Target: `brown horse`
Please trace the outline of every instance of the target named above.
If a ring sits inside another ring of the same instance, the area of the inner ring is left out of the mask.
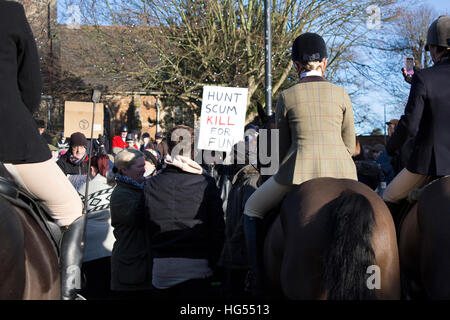
[[[425,187],[421,192],[417,202],[408,213],[400,226],[399,249],[402,272],[406,278],[406,290],[409,298],[450,299],[450,279],[449,275],[450,265],[450,177],[445,177],[434,181]]]
[[[29,300],[52,299],[60,299],[60,277],[58,257],[58,249],[46,232],[39,214],[18,196],[14,187],[2,178],[0,188],[0,233],[0,300],[25,299]]]
[[[397,242],[394,224],[390,212],[380,197],[366,185],[353,180],[329,178],[318,178],[303,183],[288,194],[282,203],[280,213],[270,227],[265,239],[263,259],[263,269],[266,287],[277,296],[290,299],[400,299],[400,272]],[[372,281],[378,276],[378,283]]]

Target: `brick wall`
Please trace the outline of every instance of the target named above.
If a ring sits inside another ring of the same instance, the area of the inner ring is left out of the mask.
[[[141,133],[147,132],[154,139],[156,131],[156,99],[154,96],[138,95],[108,95],[104,98],[109,102],[106,102],[112,114],[111,125],[111,135],[113,136],[118,134],[119,127],[123,124],[125,124],[127,119],[127,114],[132,103],[136,109],[136,114],[141,123]],[[151,122],[147,121],[150,117]],[[136,128],[128,128],[132,130]]]

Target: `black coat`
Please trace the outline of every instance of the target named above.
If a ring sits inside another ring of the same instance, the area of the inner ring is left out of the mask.
[[[158,258],[175,257],[180,257],[202,259],[209,259],[210,267],[214,268],[220,255],[224,241],[224,215],[219,191],[212,177],[205,175],[187,173],[173,166],[168,166],[155,176],[147,180],[144,191],[147,212],[154,227],[151,240],[153,256]]]
[[[228,203],[226,211],[225,242],[219,263],[223,267],[231,269],[247,269],[249,265],[243,221],[245,204],[250,197],[262,183],[262,178],[257,169],[250,165],[244,166],[232,166],[236,168],[241,167],[235,174],[232,179],[232,186],[227,200]]]
[[[86,155],[86,157],[83,161],[78,164],[77,165],[70,162],[70,158],[71,154],[69,150],[62,156],[58,159],[57,164],[61,169],[64,173],[66,175],[86,175],[88,171],[88,158]]]
[[[450,59],[437,63],[432,67],[415,72],[408,101],[404,112],[394,132],[388,142],[386,148],[389,154],[393,155],[395,151],[400,149],[409,136],[415,136],[413,148],[407,167],[410,172],[424,175],[437,176],[450,174],[450,92],[449,88],[450,80]]]
[[[142,189],[126,183],[118,182],[116,187],[112,193],[110,203],[111,223],[116,240],[113,248],[111,260],[111,286],[112,290],[147,290],[151,289],[152,269],[151,255],[149,239],[149,225],[145,215],[144,204],[144,199]]]
[[[48,146],[39,134],[36,124],[31,115],[39,108],[41,95],[41,85],[39,59],[33,34],[27,21],[22,5],[16,2],[0,0],[0,116],[0,134],[1,138],[0,149],[0,161],[16,164],[41,162],[51,159],[51,153]]]

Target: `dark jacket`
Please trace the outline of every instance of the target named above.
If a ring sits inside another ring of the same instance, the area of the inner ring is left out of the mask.
[[[162,143],[156,144],[156,148],[157,150],[161,155],[163,157],[167,155],[169,153],[168,146],[165,141],[160,142]]]
[[[233,174],[234,165],[230,165],[218,164],[215,165],[207,164],[202,165],[202,166],[206,172],[206,174],[214,178],[217,187],[218,187],[222,201],[222,208],[225,213],[227,209],[228,196],[230,192],[232,185],[232,181],[234,173]]]
[[[388,184],[392,181],[396,174],[393,167],[391,163],[393,158],[388,155],[386,150],[383,150],[376,160],[376,161],[380,166],[383,172],[384,177],[384,181]]]
[[[221,256],[219,264],[223,267],[231,269],[247,269],[249,266],[243,222],[243,215],[245,204],[248,199],[253,193],[262,184],[262,178],[256,168],[251,165],[245,165],[237,172],[232,179],[232,187],[228,196],[228,202],[226,214],[225,244]]]
[[[380,165],[376,161],[370,160],[355,160],[355,164],[357,172],[358,181],[365,184],[374,190],[378,187],[381,182],[384,181],[384,174],[382,169]]]
[[[394,132],[388,142],[386,148],[389,154],[393,155],[395,151],[400,149],[409,136],[415,136],[413,148],[407,167],[408,170],[414,173],[431,176],[440,175],[446,175],[450,174],[450,94],[449,86],[450,80],[450,59],[439,62],[432,67],[420,70],[416,70],[412,79],[412,84],[407,104],[404,112]]]
[[[1,138],[0,149],[0,161],[16,164],[42,162],[51,159],[51,153],[48,146],[39,134],[36,123],[32,117],[33,113],[40,107],[41,85],[39,59],[33,34],[27,21],[22,5],[16,2],[0,0],[0,116],[0,134]]]
[[[156,149],[155,144],[151,141],[150,140],[147,144],[143,144],[141,145],[139,150],[142,152],[144,152],[144,150],[149,149]]]
[[[168,166],[146,182],[145,193],[146,210],[155,228],[151,240],[153,257],[158,258],[177,257],[199,259],[209,259],[210,267],[214,269],[222,249],[224,240],[224,217],[220,195],[213,178],[204,174],[194,174],[185,172],[175,166]]]
[[[88,156],[81,162],[78,165],[71,162],[70,163],[70,159],[71,153],[69,152],[71,151],[67,152],[62,156],[58,159],[57,164],[61,169],[64,173],[66,175],[86,175],[88,171]]]
[[[399,150],[395,151],[393,156],[392,157],[391,164],[395,174],[397,174],[403,169],[407,167],[410,158],[414,147],[414,137],[408,137],[406,141]]]
[[[119,181],[111,196],[110,205],[111,219],[111,223],[116,240],[113,247],[111,261],[111,290],[146,290],[151,289],[151,273],[152,267],[150,250],[148,221],[145,215],[144,204],[144,198],[142,189]]]

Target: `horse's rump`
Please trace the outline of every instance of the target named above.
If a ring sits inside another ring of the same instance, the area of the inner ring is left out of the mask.
[[[339,200],[335,200],[341,196],[343,191],[347,191],[351,194],[360,194],[364,196],[351,196],[353,205],[359,203],[366,201],[365,208],[372,209],[374,222],[371,227],[370,243],[375,257],[375,264],[381,268],[381,289],[375,291],[375,297],[380,298],[398,298],[400,293],[399,280],[398,252],[396,242],[395,230],[390,213],[381,198],[367,186],[354,180],[327,178],[317,178],[304,183],[289,193],[283,202],[279,218],[280,224],[278,228],[271,229],[266,239],[265,250],[265,263],[270,270],[277,265],[281,265],[278,287],[285,297],[292,299],[316,299],[327,298],[327,284],[324,280],[327,271],[324,266],[324,258],[330,250],[330,246],[333,241],[335,225],[331,218],[338,207],[345,208],[349,198],[345,195]],[[278,257],[282,257],[282,261],[277,261],[277,256],[268,250],[278,242],[277,248],[282,241],[282,248],[278,250]],[[366,279],[371,275],[365,272],[368,266],[361,271]],[[270,286],[277,286],[275,277]],[[369,219],[367,223],[370,225],[370,213],[365,213]],[[344,219],[348,219],[350,215],[344,214]],[[365,263],[373,263],[368,258]],[[347,255],[341,258],[346,262]],[[360,296],[361,299],[369,296]],[[369,250],[366,245],[365,252]]]
[[[445,177],[434,181],[428,185],[422,190],[416,207],[416,211],[410,210],[400,231],[400,255],[402,258],[402,267],[410,278],[420,283],[423,287],[428,298],[435,299],[450,299],[450,281],[448,274],[450,266],[450,177]]]

